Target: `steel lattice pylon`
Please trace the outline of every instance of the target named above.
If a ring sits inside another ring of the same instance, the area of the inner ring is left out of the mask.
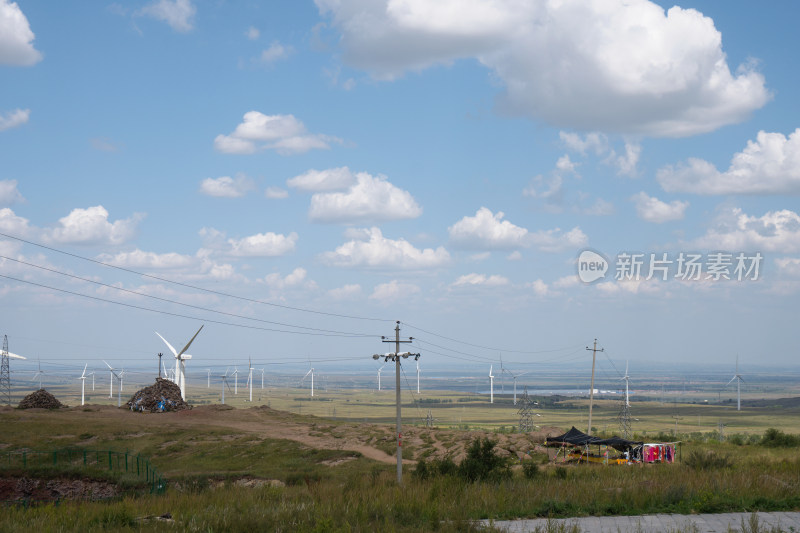
[[[622,434],[623,438],[628,439],[632,437],[631,423],[631,419],[629,407],[627,402],[623,398],[618,416],[619,428]]]
[[[531,401],[527,391],[527,386],[525,386],[523,394],[520,400],[521,405],[517,412],[520,416],[519,423],[519,428],[520,432],[529,432],[533,430],[533,427],[531,411]]]
[[[2,361],[0,364],[0,398],[6,405],[11,405],[10,384],[10,376],[8,350],[8,342],[7,335],[4,335],[4,338],[2,350]]]
[[[434,419],[432,415],[432,411],[429,409],[426,417],[425,424],[427,428],[432,428],[433,426]]]

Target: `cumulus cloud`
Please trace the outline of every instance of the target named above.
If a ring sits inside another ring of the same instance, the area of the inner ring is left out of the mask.
[[[29,119],[30,111],[29,109],[17,109],[0,115],[0,131],[11,129],[27,123]]]
[[[0,229],[5,233],[17,236],[27,236],[31,230],[28,220],[15,214],[13,210],[9,208],[2,208],[0,211]]]
[[[347,166],[343,167],[321,170],[312,169],[300,175],[294,177],[287,180],[286,184],[290,187],[309,192],[325,192],[346,189],[356,183],[356,177]]]
[[[84,209],[80,208],[73,209],[69,215],[59,219],[59,226],[45,231],[43,236],[46,241],[64,244],[107,245],[119,245],[125,243],[134,236],[137,224],[145,216],[141,214],[134,214],[131,218],[109,222],[109,212],[101,205]]]
[[[534,232],[529,235],[530,242],[542,251],[549,252],[560,252],[566,250],[574,249],[585,246],[588,242],[588,238],[579,227],[576,227],[564,233],[559,227],[551,230],[542,230]]]
[[[278,234],[271,232],[261,233],[239,239],[228,239],[227,242],[229,246],[227,253],[233,256],[242,257],[272,257],[285,255],[294,251],[298,237],[297,233],[293,232],[288,235]]]
[[[610,202],[606,201],[601,198],[597,198],[595,202],[589,207],[584,210],[584,214],[598,216],[607,216],[615,214],[615,209],[614,205]]]
[[[322,15],[329,18],[331,26],[342,35],[339,41],[345,61],[382,79],[393,79],[410,70],[418,70],[464,58],[475,58],[505,85],[499,104],[504,112],[528,117],[555,125],[586,131],[598,130],[659,136],[678,137],[712,131],[724,125],[742,121],[770,99],[763,77],[751,64],[740,65],[732,74],[722,47],[722,38],[712,19],[695,10],[675,6],[666,11],[650,0],[570,0],[559,2],[521,2],[517,0],[387,0],[371,2],[360,0],[315,0]]]
[[[800,251],[800,215],[790,210],[770,211],[759,217],[745,214],[740,208],[733,208],[722,211],[715,221],[714,227],[710,228],[705,235],[695,240],[691,244],[697,248],[713,250],[728,250],[732,252],[762,252],[795,253]]]
[[[636,211],[639,218],[648,222],[659,223],[683,219],[689,202],[676,200],[668,203],[662,201],[655,197],[651,197],[644,192],[640,192],[630,198],[635,204]]]
[[[203,194],[214,197],[238,198],[243,196],[256,187],[253,181],[245,176],[241,175],[234,178],[227,176],[216,178],[206,178],[201,182],[200,191]]]
[[[165,22],[176,31],[183,33],[191,31],[194,26],[194,18],[196,13],[196,9],[191,0],[155,0],[139,10],[138,14],[150,17]]]
[[[292,115],[266,115],[257,111],[250,111],[244,114],[243,120],[230,135],[218,135],[214,141],[215,149],[223,153],[236,154],[251,154],[261,150],[272,149],[283,155],[297,154],[306,152],[313,149],[329,149],[332,142],[341,143],[340,139],[331,136],[319,134],[309,134],[306,130],[304,124]]]
[[[707,195],[742,194],[800,194],[800,127],[787,137],[781,133],[770,133],[759,130],[755,141],[748,141],[743,151],[735,154],[727,171],[721,172],[712,164],[702,159],[690,158],[686,163],[675,166],[667,166],[658,171],[657,178],[663,189],[669,192],[684,192]]]
[[[307,280],[307,271],[301,267],[297,267],[290,273],[283,277],[278,273],[272,273],[265,276],[263,281],[270,289],[278,291],[295,288],[315,289],[317,285],[313,280]]]
[[[549,288],[547,284],[541,279],[536,280],[528,283],[527,282],[526,287],[531,289],[533,292],[539,296],[546,296],[549,292]]]
[[[356,267],[403,270],[419,270],[435,268],[443,266],[450,262],[450,255],[443,247],[420,249],[416,248],[404,239],[392,240],[383,236],[378,227],[357,231],[353,230],[346,233],[353,239],[337,247],[334,251],[321,254],[321,259],[328,264],[341,267]]]
[[[398,300],[420,292],[420,288],[414,284],[402,283],[396,280],[392,280],[391,282],[380,284],[375,287],[373,292],[369,297],[370,299],[383,301],[388,305]]]
[[[268,49],[263,50],[258,60],[263,65],[269,66],[278,61],[288,58],[293,51],[292,46],[285,46],[277,41],[273,41]]]
[[[24,198],[18,190],[17,186],[18,184],[16,180],[0,180],[0,205],[10,205],[24,201]]]
[[[335,300],[349,300],[360,296],[362,289],[359,284],[346,284],[344,286],[332,289],[328,291],[328,296]]]
[[[268,199],[284,199],[288,197],[289,193],[284,189],[277,187],[268,187],[265,191],[265,197]]]
[[[793,278],[800,278],[800,258],[779,258],[775,260],[775,262],[781,272],[786,275]]]
[[[416,202],[410,193],[395,186],[384,176],[372,176],[364,172],[356,173],[356,182],[343,192],[317,193],[312,196],[308,215],[312,221],[319,222],[350,223],[408,219],[419,217],[422,213],[422,209]]]
[[[170,252],[161,254],[143,251],[138,249],[128,252],[122,252],[115,254],[103,254],[98,257],[100,261],[118,266],[135,269],[175,269],[186,268],[198,263],[198,259],[192,256]]]
[[[504,216],[504,212],[492,213],[487,207],[481,207],[473,217],[465,216],[448,229],[451,242],[457,246],[469,249],[510,250],[526,245],[528,233],[527,229],[517,226],[506,220],[502,220]]]
[[[507,285],[511,282],[506,277],[499,275],[492,275],[488,276],[484,274],[470,273],[459,277],[452,285],[453,287],[474,286],[496,287],[506,285]]]
[[[27,19],[17,3],[6,0],[0,0],[0,65],[23,66],[30,66],[42,60],[42,54],[34,48],[33,43],[35,36],[31,30]]]
[[[605,134],[597,132],[591,132],[583,136],[577,133],[561,131],[559,137],[562,143],[569,149],[585,157],[590,154],[603,158],[601,162],[616,169],[617,174],[621,176],[634,177],[638,175],[638,164],[642,149],[640,143],[629,140],[624,141],[623,154],[618,154]]]
[[[256,28],[252,26],[251,25],[245,33],[245,36],[250,40],[257,40],[260,36],[260,31]]]

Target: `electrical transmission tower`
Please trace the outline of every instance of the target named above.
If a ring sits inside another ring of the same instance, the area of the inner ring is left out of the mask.
[[[434,419],[432,413],[433,412],[429,409],[427,412],[425,423],[426,428],[433,428]]]
[[[0,395],[4,403],[11,406],[10,385],[10,372],[9,367],[8,344],[7,335],[4,335],[4,338],[2,350],[2,361],[0,364]]]
[[[520,401],[520,408],[518,409],[519,419],[519,428],[520,432],[529,432],[533,430],[532,416],[531,411],[532,407],[530,398],[527,391],[527,386],[525,386],[523,394]]]

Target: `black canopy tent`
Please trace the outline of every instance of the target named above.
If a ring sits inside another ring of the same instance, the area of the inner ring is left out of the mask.
[[[640,447],[644,444],[642,441],[633,441],[614,436],[609,438],[601,438],[585,434],[573,426],[568,432],[556,437],[548,437],[545,444],[552,445],[564,445],[586,447],[588,451],[588,445],[606,446],[611,447],[623,453],[629,452],[635,448]]]

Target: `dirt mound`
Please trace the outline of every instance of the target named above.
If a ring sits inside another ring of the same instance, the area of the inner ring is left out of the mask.
[[[109,482],[86,479],[44,479],[4,477],[0,479],[0,501],[41,501],[74,500],[99,500],[106,499],[116,496],[119,492],[117,487]]]
[[[23,409],[37,408],[54,409],[65,407],[55,397],[44,389],[40,389],[28,395],[19,403],[18,408]]]
[[[156,378],[155,384],[144,388],[135,393],[125,405],[132,411],[157,413],[159,412],[178,411],[191,408],[192,407],[181,398],[180,388],[174,382],[161,378]]]

